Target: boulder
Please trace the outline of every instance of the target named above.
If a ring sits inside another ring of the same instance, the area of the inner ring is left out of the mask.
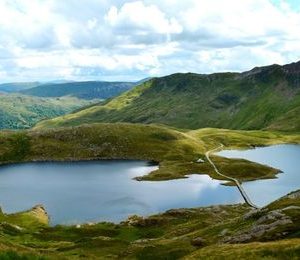
[[[39,204],[35,206],[32,209],[27,212],[28,213],[34,217],[40,222],[44,224],[48,225],[50,220],[49,216],[43,205]]]
[[[201,237],[196,237],[197,238],[193,238],[191,241],[191,244],[196,247],[201,247],[205,245],[205,240]]]

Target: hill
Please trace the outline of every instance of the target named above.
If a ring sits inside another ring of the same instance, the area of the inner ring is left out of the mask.
[[[105,99],[116,96],[132,88],[136,84],[132,82],[112,82],[90,81],[86,81],[84,82],[78,82],[56,83],[49,83],[36,86],[32,88],[20,90],[20,93],[28,95],[36,96],[41,97],[54,97],[71,96],[83,99]]]
[[[183,259],[224,259],[258,259],[262,258],[271,259],[278,257],[284,259],[296,259],[299,254],[299,220],[300,192],[296,191],[276,201],[261,209],[254,210],[245,204],[211,206],[203,208],[173,209],[157,215],[146,217],[132,216],[118,224],[103,222],[67,226],[61,225],[49,226],[49,215],[43,205],[38,205],[29,210],[17,213],[7,214],[0,209],[0,259],[67,259],[83,258],[88,259]],[[34,161],[69,161],[107,159],[133,159],[152,160],[159,163],[159,169],[143,177],[138,180],[162,180],[180,178],[185,178],[187,174],[208,174],[212,177],[218,179],[223,177],[216,175],[211,165],[206,160],[202,163],[196,163],[197,158],[203,158],[206,151],[214,148],[222,142],[227,149],[238,147],[242,148],[279,143],[300,143],[300,136],[267,131],[242,131],[219,129],[201,129],[190,131],[185,131],[164,126],[122,123],[103,124],[86,124],[81,126],[49,129],[14,131],[0,131],[0,164],[7,164]],[[241,159],[230,159],[217,156],[212,157],[222,172],[243,181],[274,177],[278,170]]]
[[[35,87],[41,85],[41,83],[37,82],[19,82],[17,83],[6,83],[0,84],[0,92],[9,93],[13,93],[27,89]]]
[[[100,124],[86,124],[74,127],[20,131],[16,132],[0,132],[0,163],[9,163],[33,161],[66,161],[108,159],[131,159],[153,161],[159,163],[159,169],[139,179],[148,180],[161,180],[181,178],[190,173],[206,173],[217,179],[223,178],[216,174],[210,164],[206,161],[200,164],[195,161],[199,158],[205,158],[205,152],[220,145],[220,143],[226,145],[224,149],[239,148],[285,143],[300,143],[300,135],[274,133],[269,131],[239,131],[216,129],[204,129],[189,131],[175,130],[165,126],[121,123],[102,123]],[[214,156],[214,161],[218,163],[221,171],[242,181],[273,177],[279,171],[269,167],[244,160],[226,158]]]
[[[299,115],[300,109],[300,62],[282,66],[277,65],[255,68],[250,71],[242,73],[221,73],[206,75],[189,73],[185,74],[175,74],[165,77],[152,79],[100,105],[93,106],[82,111],[39,123],[38,127],[72,126],[84,123],[105,122],[159,123],[181,128],[195,129],[205,127],[211,127],[237,129],[269,129],[287,131],[300,131],[300,119]]]
[[[68,97],[60,98],[44,98],[34,97],[17,94],[7,94],[3,95],[0,95],[0,129],[19,129],[30,128],[40,120],[47,119],[59,116],[64,114],[69,113],[75,110],[91,104],[96,101],[79,100],[81,99]]]

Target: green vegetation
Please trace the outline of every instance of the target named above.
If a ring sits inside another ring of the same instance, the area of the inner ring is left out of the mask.
[[[196,163],[197,158],[205,158],[205,152],[218,146],[221,142],[228,148],[233,148],[237,146],[243,148],[279,143],[300,142],[299,135],[284,134],[260,131],[240,131],[213,129],[203,129],[195,131],[180,131],[163,126],[120,123],[113,124],[93,124],[67,128],[47,129],[25,131],[16,133],[12,132],[1,132],[0,137],[0,158],[2,163],[10,163],[24,161],[70,160],[121,159],[137,159],[154,161],[159,163],[159,169],[146,176],[140,177],[141,180],[163,180],[179,178],[183,178],[188,174],[196,173],[201,174],[207,174],[216,179],[223,178],[216,174],[208,162]],[[216,156],[211,157],[223,173],[237,178],[241,181],[263,178],[272,178],[279,170],[266,166],[240,159],[229,159]],[[17,155],[23,154],[23,158]]]
[[[130,89],[137,84],[133,82],[112,82],[90,81],[81,82],[56,83],[47,83],[43,84],[30,88],[19,91],[23,94],[41,97],[56,97],[71,96],[76,97],[82,99],[105,99],[116,96]]]
[[[222,73],[209,75],[179,74],[149,80],[119,96],[85,108],[80,108],[71,114],[38,123],[34,129],[29,130],[0,132],[0,164],[16,163],[34,161],[67,161],[113,159],[136,159],[153,161],[159,164],[159,169],[145,176],[139,176],[137,180],[163,180],[184,178],[189,174],[208,174],[215,179],[222,179],[206,160],[205,153],[223,144],[225,149],[243,149],[282,143],[300,143],[300,90],[299,86],[300,72],[300,62],[283,66],[275,65],[256,69],[243,73]],[[50,227],[47,213],[41,205],[20,213],[6,214],[0,210],[0,259],[108,259],[112,258],[131,259],[265,259],[298,259],[300,254],[300,191],[295,191],[261,209],[253,210],[244,204],[188,209],[175,209],[149,217],[132,216],[122,223],[94,223],[72,226],[60,226]],[[273,178],[281,170],[240,159],[231,159],[210,155],[221,172],[242,182],[265,178]],[[82,92],[82,84],[66,83],[53,91],[53,86],[39,87],[24,92],[34,95],[58,96],[71,95],[90,98],[101,93],[93,83],[85,83],[87,88],[91,87],[89,94]],[[26,122],[23,110],[37,111],[37,107],[41,109],[38,117],[28,116],[30,120],[52,117],[39,102],[37,106],[15,106],[22,111],[15,113],[27,124],[22,127],[30,127],[34,121]],[[65,107],[69,98],[46,99],[57,108],[62,102]],[[24,105],[29,97],[11,96]],[[8,102],[6,108],[16,108]],[[203,159],[204,163],[196,163],[199,158]],[[12,97],[3,95],[3,100]],[[9,127],[17,127],[9,122]]]
[[[38,121],[55,117],[71,112],[75,110],[95,103],[95,101],[90,101],[82,100],[75,98],[66,97],[60,98],[43,98],[33,97],[16,94],[9,94],[5,95],[0,95],[0,129],[20,129],[29,128],[36,124]]]
[[[300,190],[288,195],[266,207],[259,210],[252,210],[244,204],[188,209],[173,209],[164,213],[144,218],[136,216],[132,216],[120,224],[106,223],[108,222],[86,224],[73,226],[59,226],[49,227],[44,221],[47,216],[45,211],[39,206],[25,212],[10,214],[0,213],[0,245],[1,255],[5,259],[76,259],[80,258],[93,259],[109,259],[113,258],[130,259],[177,259],[181,258],[188,259],[241,259],[297,259],[300,251],[299,216],[299,206]],[[39,209],[39,218],[35,212]],[[285,201],[284,206],[281,201]]]
[[[265,128],[284,131],[300,131],[300,119],[298,115],[300,104],[300,89],[298,85],[300,76],[299,63],[282,66],[276,65],[260,68],[256,68],[249,72],[241,73],[223,73],[207,75],[201,75],[189,73],[185,74],[176,74],[160,78],[154,78],[119,96],[100,105],[95,106],[79,112],[42,122],[37,127],[75,126],[83,123],[106,122],[158,123],[181,128],[197,129],[204,127],[210,127],[253,130]]]

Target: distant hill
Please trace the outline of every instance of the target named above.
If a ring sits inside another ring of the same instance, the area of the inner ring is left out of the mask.
[[[37,82],[19,82],[17,83],[6,83],[0,84],[0,92],[13,93],[38,86],[39,86],[43,83]]]
[[[37,127],[72,126],[84,123],[105,122],[161,123],[176,127],[193,129],[205,127],[212,127],[238,129],[270,129],[288,131],[300,131],[300,62],[282,66],[276,65],[255,68],[243,73],[220,73],[205,75],[189,73],[183,74],[179,73],[164,77],[151,79],[129,91],[102,104],[90,107],[73,114],[42,122]]]
[[[0,129],[19,129],[30,128],[40,120],[47,119],[59,116],[73,111],[76,109],[92,104],[96,100],[92,101],[82,100],[75,98],[68,97],[58,98],[46,98],[34,97],[17,94],[7,94],[3,95],[0,95]]]
[[[80,82],[56,83],[51,83],[35,86],[36,87],[20,90],[19,92],[23,94],[41,97],[54,97],[71,96],[84,99],[105,99],[113,97],[118,95],[130,89],[137,84],[133,82],[112,82],[90,81]]]

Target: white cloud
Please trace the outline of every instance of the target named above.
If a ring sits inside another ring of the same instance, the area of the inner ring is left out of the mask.
[[[133,30],[142,35],[153,32],[161,34],[165,34],[178,33],[182,32],[182,28],[175,18],[167,19],[165,13],[160,10],[156,5],[146,5],[141,1],[137,1],[135,2],[125,3],[119,10],[114,6],[111,7],[109,11],[105,17],[105,19],[113,28],[118,28],[119,32],[128,32],[128,30]]]
[[[109,0],[92,0],[86,1],[66,0],[62,1],[56,0],[0,0],[0,81],[44,80],[62,78],[81,80],[90,79],[117,79],[138,79],[143,77],[190,71],[204,73],[223,71],[240,71],[250,69],[255,66],[296,61],[300,59],[300,13],[289,5],[288,0],[279,0],[275,5],[273,0],[249,0],[237,1],[215,0],[147,0],[141,1]]]

